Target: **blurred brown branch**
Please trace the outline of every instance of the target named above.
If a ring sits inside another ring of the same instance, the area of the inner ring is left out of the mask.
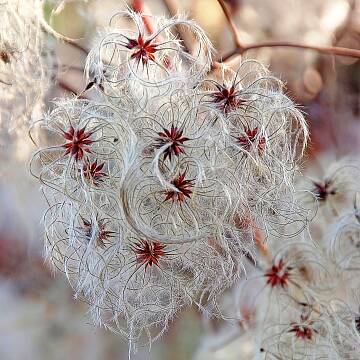
[[[190,32],[186,31],[185,31],[179,27],[177,27],[177,32],[183,43],[183,45],[187,52],[192,53],[192,51],[194,47],[194,38],[192,37]],[[172,17],[176,16],[178,7],[177,2],[176,0],[163,0],[163,2],[170,16]]]
[[[144,14],[149,13],[149,12],[146,6],[143,1],[144,0],[133,0],[132,5],[133,10],[138,13],[141,14],[142,18],[142,20],[147,31],[151,34],[154,32],[154,28],[152,20],[150,16],[147,16]]]
[[[351,57],[360,58],[360,50],[353,49],[341,47],[325,46],[320,46],[291,42],[283,42],[279,41],[277,42],[264,42],[246,45],[245,45],[240,48],[238,47],[223,57],[222,61],[225,61],[235,55],[240,54],[240,55],[252,49],[262,48],[269,47],[289,47],[303,49],[313,50],[321,53],[342,56],[347,56]]]
[[[230,25],[231,32],[234,40],[235,46],[236,44],[237,49],[243,49],[244,47],[244,45],[241,40],[240,37],[236,24],[233,22],[232,17],[224,1],[225,0],[218,0],[218,2],[222,9],[227,20],[229,27]]]
[[[75,89],[69,84],[60,79],[58,79],[57,83],[59,87],[66,91],[71,93],[75,95],[77,98],[84,99],[88,99],[84,94],[83,96],[84,91],[82,92],[80,92]]]
[[[0,83],[11,86],[12,84],[5,81],[1,79],[0,78]]]
[[[236,55],[241,55],[248,51],[252,49],[264,48],[269,47],[288,47],[300,49],[304,49],[316,51],[320,53],[333,55],[353,57],[356,58],[360,58],[360,50],[347,48],[343,47],[323,46],[311,45],[300,43],[293,42],[283,41],[261,42],[247,45],[242,43],[239,34],[238,30],[224,1],[225,0],[217,0],[222,9],[226,18],[232,33],[236,48],[227,54],[222,57],[221,61],[224,62]]]
[[[44,18],[41,22],[41,26],[45,32],[52,36],[58,40],[62,41],[76,48],[81,51],[86,55],[88,54],[88,50],[81,45],[77,42],[79,40],[72,39],[63,35],[59,33],[55,30],[47,23],[45,19]]]

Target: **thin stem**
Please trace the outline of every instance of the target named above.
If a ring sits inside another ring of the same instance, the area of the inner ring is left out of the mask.
[[[63,65],[62,67],[61,65],[61,70],[63,70],[78,71],[83,73],[84,72],[84,68],[83,66],[73,65]]]
[[[178,34],[182,41],[183,45],[183,46],[187,52],[191,54],[193,49],[194,49],[194,38],[192,37],[190,32],[186,31],[184,31],[181,27],[177,26],[176,29]],[[170,16],[173,17],[178,13],[178,8],[176,0],[163,0],[163,2]]]
[[[13,84],[11,83],[9,83],[1,79],[0,78],[0,83],[10,86]]]
[[[81,51],[85,54],[88,55],[88,50],[79,44],[78,45],[77,40],[69,38],[61,34],[56,31],[47,23],[45,19],[41,19],[41,26],[45,32],[57,39],[66,43],[76,48]]]
[[[78,98],[82,99],[86,99],[88,98],[81,93],[80,94],[70,85],[62,80],[58,80],[57,82],[58,86],[66,91],[71,93],[75,95]]]
[[[239,32],[235,24],[232,19],[231,15],[224,1],[225,0],[218,0],[218,2],[222,9],[229,25],[231,30],[232,35],[237,49],[242,49],[243,47],[242,40],[241,42]]]
[[[141,14],[144,25],[149,34],[153,34],[154,32],[154,27],[151,18],[148,16],[144,15],[144,13],[148,12],[143,0],[133,0],[132,6],[134,10],[140,14]]]
[[[306,44],[291,42],[283,42],[281,41],[277,42],[264,42],[246,45],[242,46],[242,48],[237,48],[233,50],[229,53],[222,57],[222,61],[226,61],[232,57],[238,54],[242,54],[250,50],[254,49],[270,47],[289,47],[294,48],[311,50],[326,54],[341,56],[345,56],[357,58],[360,58],[360,50],[348,48],[341,47],[323,46],[310,45]]]
[[[237,47],[229,53],[222,57],[221,62],[224,62],[236,55],[241,55],[250,50],[254,49],[270,47],[289,47],[293,48],[311,50],[316,51],[320,53],[341,56],[345,56],[357,58],[360,58],[360,50],[341,47],[308,45],[300,43],[283,41],[261,42],[247,45],[243,44],[240,39],[239,32],[224,1],[225,0],[217,0],[223,11],[231,30],[234,41]],[[219,63],[215,62],[212,69],[215,69],[219,67]]]
[[[77,91],[70,86],[70,85],[65,82],[61,80],[58,80],[57,83],[59,86],[60,87],[68,92],[69,92],[77,96],[78,96],[78,95]]]

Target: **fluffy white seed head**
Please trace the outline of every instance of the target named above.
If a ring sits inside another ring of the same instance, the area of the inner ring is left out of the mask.
[[[90,101],[74,99],[56,102],[53,110],[39,123],[43,137],[41,148],[34,156],[31,169],[41,182],[50,206],[44,217],[47,255],[55,267],[65,272],[77,295],[89,303],[94,321],[127,336],[133,343],[153,340],[162,334],[179,310],[194,303],[207,316],[223,316],[218,297],[245,273],[244,262],[253,261],[266,239],[277,235],[295,236],[306,224],[306,211],[296,203],[293,193],[293,178],[308,135],[304,118],[289,98],[284,95],[282,83],[270,75],[262,65],[253,61],[242,62],[237,71],[230,73],[229,78],[203,80],[210,65],[211,45],[198,25],[181,18],[169,19],[155,18],[154,32],[148,34],[141,15],[128,11],[119,15],[134,22],[134,30],[111,27],[90,52],[87,62],[87,72],[91,80],[98,83],[98,98]],[[181,25],[196,33],[199,52],[194,56],[185,52],[172,31]],[[223,87],[234,86],[235,96],[229,99],[229,92],[223,91]]]

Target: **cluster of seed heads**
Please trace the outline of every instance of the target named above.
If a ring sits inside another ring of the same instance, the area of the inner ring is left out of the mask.
[[[32,157],[31,170],[40,181],[49,206],[44,217],[47,255],[53,266],[65,273],[77,296],[89,303],[94,321],[128,337],[132,345],[153,340],[163,334],[169,323],[183,307],[195,305],[208,316],[224,316],[218,304],[219,296],[245,274],[246,261],[255,262],[258,253],[268,238],[295,236],[307,226],[307,210],[298,204],[293,185],[297,164],[306,144],[308,134],[304,118],[294,104],[283,92],[283,84],[258,62],[248,60],[239,64],[237,70],[222,68],[219,74],[210,73],[213,48],[203,30],[193,22],[180,17],[173,18],[153,17],[154,28],[150,33],[144,25],[141,15],[128,10],[112,18],[111,24],[96,41],[87,58],[86,72],[93,96],[91,101],[74,98],[54,101],[54,108],[34,127],[41,136],[41,149]],[[268,285],[284,287],[294,270],[280,258],[266,274]],[[192,33],[196,41],[196,48],[191,55],[176,37],[176,32],[181,27]],[[294,323],[292,332],[308,339],[313,334]],[[121,18],[129,23],[126,29],[119,28],[116,21]]]
[[[329,169],[323,179],[306,179],[299,174],[298,167],[308,136],[306,124],[302,114],[284,93],[282,83],[257,61],[245,60],[234,70],[225,66],[213,72],[211,41],[197,24],[180,16],[171,19],[147,15],[151,20],[151,29],[140,14],[127,9],[113,17],[109,26],[100,33],[88,55],[85,69],[91,100],[82,100],[78,97],[54,100],[53,109],[31,128],[31,135],[40,145],[31,162],[31,171],[39,180],[48,205],[44,218],[46,254],[54,268],[64,272],[77,297],[87,302],[94,322],[128,338],[131,352],[139,344],[150,343],[164,333],[172,319],[184,308],[195,305],[207,318],[216,317],[234,321],[241,338],[250,333],[255,344],[254,358],[263,359],[358,359],[360,351],[360,295],[359,291],[360,251],[359,165],[352,161],[344,161]],[[54,59],[44,47],[40,24],[43,20],[41,0],[8,0],[0,4],[0,129],[14,129],[32,120],[41,110]],[[177,36],[179,30],[189,32],[194,39],[194,48],[187,50]],[[295,177],[309,183],[294,186]],[[235,304],[228,301],[229,294]]]

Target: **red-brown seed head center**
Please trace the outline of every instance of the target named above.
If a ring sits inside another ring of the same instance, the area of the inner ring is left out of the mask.
[[[184,153],[184,147],[183,143],[191,139],[183,136],[183,130],[176,127],[172,125],[170,130],[164,128],[163,131],[158,133],[159,137],[156,140],[155,147],[160,148],[167,144],[172,144],[166,148],[164,152],[164,158],[165,160],[168,156],[171,161],[172,155],[179,156],[180,153]]]
[[[65,155],[70,154],[75,157],[75,161],[82,159],[84,155],[84,152],[91,153],[90,145],[94,142],[90,138],[93,132],[86,132],[84,127],[80,129],[75,130],[73,126],[70,126],[69,130],[63,133],[63,137],[68,141],[62,146],[66,149]]]
[[[289,332],[293,332],[295,335],[297,337],[304,340],[311,340],[313,335],[313,330],[309,325],[301,324],[297,324],[294,323],[293,322],[292,327],[289,331]]]
[[[105,247],[105,242],[110,239],[109,238],[113,237],[115,233],[112,231],[107,229],[107,224],[103,219],[102,221],[101,219],[97,221],[96,243],[96,244],[101,247]],[[85,219],[82,219],[83,223],[83,228],[85,236],[89,242],[91,238],[94,230],[94,227],[93,222]]]
[[[354,323],[355,321],[355,326],[356,330],[360,333],[360,315],[356,315],[358,316],[355,316]]]
[[[165,191],[166,196],[165,201],[171,199],[174,201],[183,202],[187,198],[191,198],[192,191],[191,189],[193,185],[193,180],[184,178],[186,177],[186,171],[184,171],[184,172],[180,174],[171,181],[171,184],[178,190],[169,190]]]
[[[336,193],[336,191],[334,190],[330,190],[330,188],[331,182],[327,180],[326,181],[320,182],[315,182],[313,183],[314,187],[313,192],[314,193],[316,198],[320,201],[326,201],[330,194],[331,195],[335,195]]]
[[[152,242],[147,240],[141,240],[133,246],[133,250],[137,256],[137,260],[141,265],[145,265],[145,270],[149,266],[155,265],[159,267],[159,259],[166,255],[166,245],[156,241]]]
[[[154,55],[157,50],[156,46],[157,45],[152,43],[153,39],[144,40],[143,36],[139,34],[138,39],[128,39],[128,44],[125,46],[129,49],[133,49],[134,51],[132,55],[131,54],[131,58],[135,59],[138,61],[142,60],[143,64],[146,64],[149,60],[154,61],[155,61],[155,55]]]
[[[100,163],[96,160],[92,162],[86,159],[83,166],[84,177],[89,180],[93,180],[95,183],[100,182],[104,179],[103,178],[107,176],[107,175],[103,170],[105,163]]]
[[[226,113],[239,107],[243,105],[246,101],[239,98],[240,92],[236,90],[234,86],[228,87],[224,85],[217,85],[217,91],[213,92],[210,96],[211,96],[212,100],[216,105],[217,107]]]
[[[262,136],[258,136],[258,131],[259,133],[258,126],[253,129],[246,127],[244,130],[244,134],[239,136],[237,140],[241,147],[245,149],[246,151],[250,151],[254,143],[257,141],[257,147],[258,151],[260,154],[264,151],[266,143],[266,139]]]
[[[266,279],[267,277],[267,284],[269,284],[273,287],[278,286],[284,287],[287,286],[290,275],[290,271],[293,269],[287,265],[286,267],[282,259],[276,264],[274,264],[265,274]]]

